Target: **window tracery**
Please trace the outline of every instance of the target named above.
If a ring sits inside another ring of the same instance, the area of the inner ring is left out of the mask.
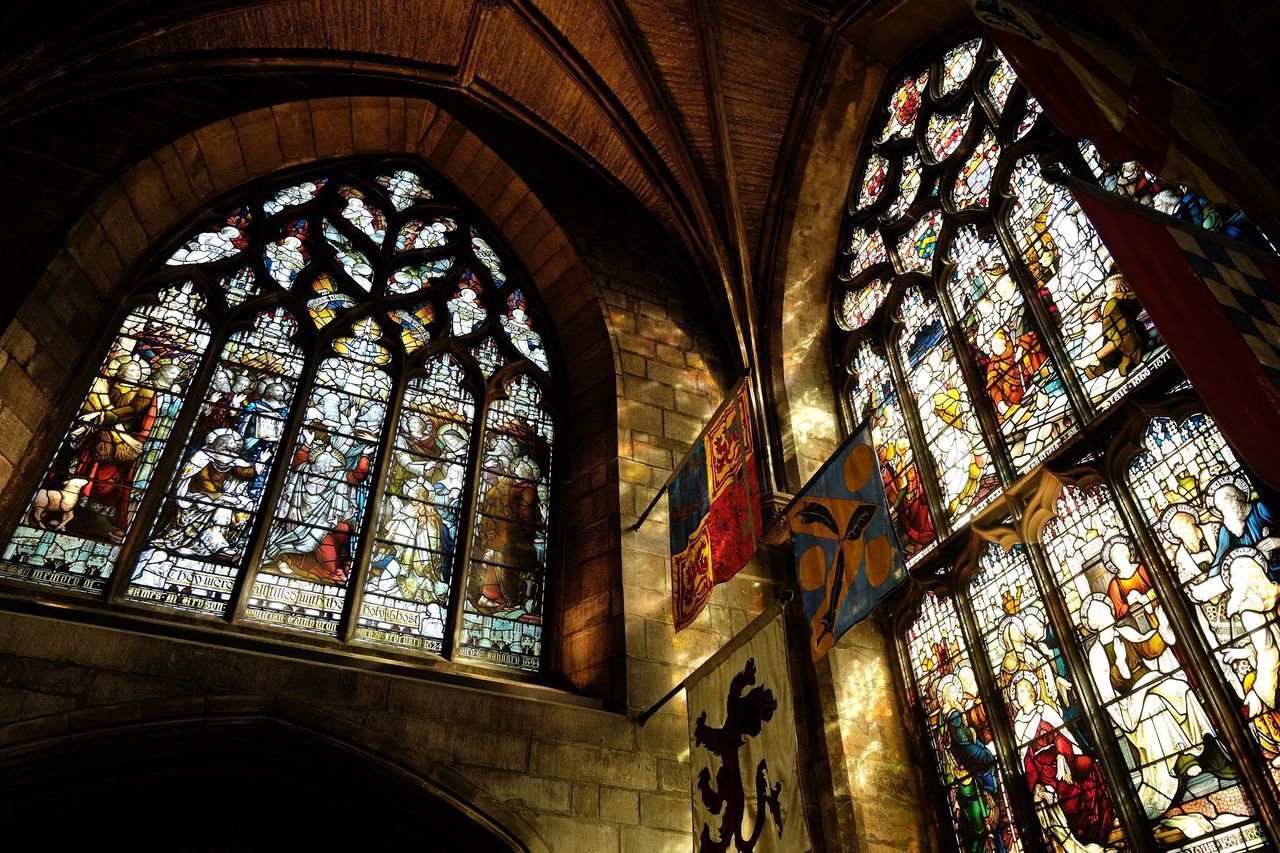
[[[553,421],[552,361],[534,293],[451,190],[411,162],[359,161],[267,187],[221,219],[195,228],[144,278],[76,416],[7,542],[0,572],[35,583],[107,596],[115,603],[184,611],[214,618],[536,671],[542,667],[542,627],[551,514]]]

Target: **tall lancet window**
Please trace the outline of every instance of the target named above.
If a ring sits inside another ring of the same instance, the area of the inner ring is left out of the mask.
[[[184,612],[206,619],[533,671],[543,667],[542,633],[554,488],[555,356],[534,288],[455,191],[411,161],[359,161],[281,180],[231,203],[223,217],[200,224],[157,255],[97,360],[98,367],[4,548],[0,572],[35,584],[102,597],[117,605]]]

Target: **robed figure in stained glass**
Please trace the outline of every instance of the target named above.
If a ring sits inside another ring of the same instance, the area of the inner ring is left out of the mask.
[[[953,812],[958,820],[957,829],[966,853],[984,853],[1007,850],[998,828],[996,758],[992,748],[980,739],[980,731],[966,715],[965,708],[973,704],[971,699],[966,702],[964,685],[958,674],[948,673],[937,682],[937,701],[939,709],[939,737],[953,766],[957,784],[950,788]]]
[[[1104,845],[1108,839],[1115,821],[1114,810],[1100,771],[1093,759],[1084,752],[1066,727],[1062,716],[1042,699],[1040,685],[1030,672],[1021,672],[1013,679],[1011,690],[1016,716],[1013,722],[1016,741],[1025,744],[1022,757],[1024,770],[1037,805],[1048,812],[1047,826],[1060,842],[1074,841],[1089,845]]]

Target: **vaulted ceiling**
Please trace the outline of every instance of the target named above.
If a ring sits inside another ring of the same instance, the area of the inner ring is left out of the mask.
[[[706,283],[727,289],[729,304],[751,305],[750,282],[769,278],[768,264],[811,108],[836,45],[855,41],[870,61],[893,63],[930,36],[972,20],[965,0],[285,0],[61,0],[10,0],[0,12],[0,157],[8,203],[0,207],[0,251],[11,283],[33,281],[64,233],[103,182],[173,138],[223,117],[284,100],[335,95],[409,95],[433,97],[477,129],[536,184],[546,150],[599,179],[617,198],[638,206],[687,253]],[[1257,38],[1255,4],[1232,1],[1204,24],[1221,30],[1213,42],[1229,52],[1228,38]],[[1167,56],[1179,42],[1178,29],[1159,12],[1159,0],[1134,1],[1151,24],[1141,35]],[[1210,57],[1186,65],[1220,92],[1248,86]],[[1110,27],[1108,0],[1041,1]]]

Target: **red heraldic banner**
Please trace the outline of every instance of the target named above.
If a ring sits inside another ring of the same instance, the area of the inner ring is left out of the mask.
[[[1256,217],[1259,206],[1255,192],[1239,178],[1240,158],[1231,157],[1232,145],[1204,98],[1182,87],[1173,85],[1158,69],[1144,66],[1090,36],[1012,0],[970,0],[977,15],[1030,94],[1039,101],[1052,125],[1068,135],[1091,140],[1104,158],[1115,163],[1133,160],[1167,180],[1184,184],[1209,197],[1225,201]]]
[[[1203,230],[1198,230],[1074,185],[1074,195],[1108,247],[1174,356],[1225,434],[1252,469],[1271,486],[1280,488],[1280,387],[1280,259]]]
[[[748,414],[746,383],[739,382],[675,475],[668,491],[672,580],[673,614],[676,631],[688,626],[707,605],[714,585],[729,580],[751,559],[761,534],[760,504],[757,472]]]

